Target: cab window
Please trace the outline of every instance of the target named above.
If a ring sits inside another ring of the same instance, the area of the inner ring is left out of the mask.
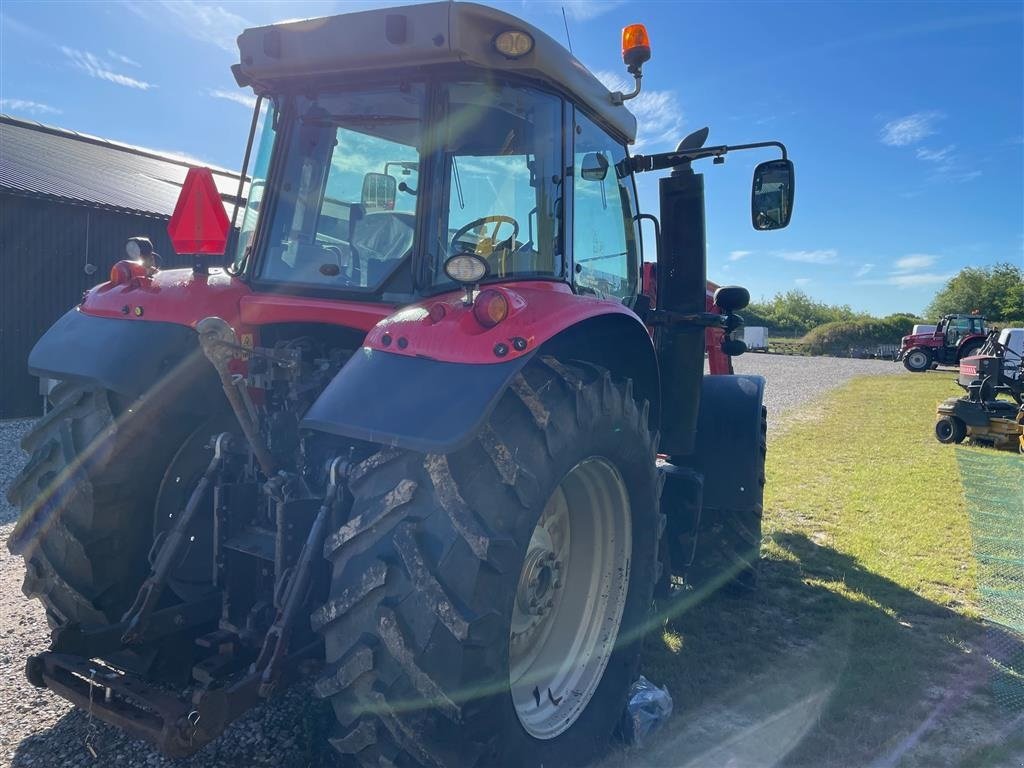
[[[443,132],[447,203],[439,238],[430,261],[432,284],[451,285],[443,270],[444,261],[452,255],[471,252],[488,262],[490,280],[557,278],[563,275],[561,237],[562,183],[562,103],[558,97],[528,88],[491,82],[485,83],[453,83],[445,89],[446,115]]]
[[[632,178],[625,170],[626,151],[624,146],[611,137],[590,120],[577,112],[575,118],[573,172],[573,250],[575,266],[575,285],[579,292],[609,298],[613,297],[628,302],[635,296],[638,276],[638,246],[633,216],[634,204]]]

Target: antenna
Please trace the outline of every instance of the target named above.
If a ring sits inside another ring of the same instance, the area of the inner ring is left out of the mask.
[[[568,48],[571,54],[573,52],[572,49],[571,39],[567,21],[564,3],[561,8],[566,35]]]

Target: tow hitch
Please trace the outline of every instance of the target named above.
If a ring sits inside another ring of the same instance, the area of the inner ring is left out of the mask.
[[[219,735],[234,720],[261,701],[259,690],[262,675],[258,672],[247,673],[225,686],[214,684],[198,688],[190,697],[179,697],[168,693],[165,688],[155,686],[94,659],[50,651],[28,658],[25,673],[32,684],[51,690],[97,718],[147,741],[172,758],[184,757],[194,753]],[[299,676],[301,663],[317,655],[319,643],[312,643],[282,660],[279,670],[278,684],[290,684]]]

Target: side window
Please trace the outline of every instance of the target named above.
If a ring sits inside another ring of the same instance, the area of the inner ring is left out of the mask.
[[[574,134],[573,249],[575,268],[575,284],[581,292],[631,301],[636,293],[639,254],[633,217],[634,209],[631,176],[619,172],[626,157],[625,148],[583,115],[576,113]]]

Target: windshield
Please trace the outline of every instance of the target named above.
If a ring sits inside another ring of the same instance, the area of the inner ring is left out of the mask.
[[[262,279],[320,287],[362,291],[377,291],[411,255],[415,229],[420,155],[423,133],[424,94],[422,85],[415,85],[296,98],[296,122],[289,131],[283,168],[273,212],[266,230],[266,245],[259,274]]]
[[[446,182],[446,204],[440,215],[445,219],[437,247],[430,256],[430,282],[435,285],[450,284],[443,271],[443,263],[449,256],[462,252],[474,253],[488,262],[491,278],[555,277],[563,275],[561,237],[562,162],[561,103],[558,98],[532,89],[491,83],[461,83],[447,87],[447,114],[444,126],[444,178]]]

